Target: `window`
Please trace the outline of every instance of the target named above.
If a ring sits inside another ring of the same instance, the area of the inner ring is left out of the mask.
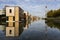
[[[12,10],[10,8],[9,12],[12,13]]]
[[[13,26],[15,27],[15,22],[13,22]]]
[[[13,21],[15,21],[15,17],[13,17]]]
[[[8,17],[6,17],[6,21],[8,21]]]
[[[12,34],[12,30],[11,31],[10,29],[9,34]]]
[[[6,26],[8,26],[8,22],[6,22]]]

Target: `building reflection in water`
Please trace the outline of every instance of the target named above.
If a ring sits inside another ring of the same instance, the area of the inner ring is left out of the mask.
[[[25,23],[24,29],[25,29],[29,28],[29,24],[27,20]]]
[[[19,26],[19,35],[23,32],[23,30],[28,28],[29,26],[29,25],[28,21],[24,21],[26,22],[18,22],[20,23]],[[0,24],[0,31],[1,29],[4,33],[5,35],[5,30],[6,24],[5,26],[6,22],[5,24]],[[17,26],[19,25],[16,25],[17,23],[15,25]]]

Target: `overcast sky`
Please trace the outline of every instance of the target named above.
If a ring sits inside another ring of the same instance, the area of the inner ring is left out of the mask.
[[[44,11],[48,11],[52,9],[59,9],[60,7],[60,0],[0,0],[0,9],[1,9],[6,5],[8,5],[13,6],[11,5],[16,5],[20,6],[23,10],[27,11],[32,15],[43,17],[45,17],[46,12]],[[47,6],[47,9],[44,7]]]

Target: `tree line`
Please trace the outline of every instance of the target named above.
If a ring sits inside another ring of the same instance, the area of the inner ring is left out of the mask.
[[[60,17],[60,9],[56,10],[51,10],[47,12],[47,16],[48,18],[51,17],[49,18],[54,17]]]

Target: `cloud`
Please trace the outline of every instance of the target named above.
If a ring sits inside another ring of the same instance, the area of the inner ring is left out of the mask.
[[[46,5],[34,5],[36,6],[31,5],[27,8],[29,12],[33,15],[34,15],[38,16],[43,17],[43,15],[45,15],[44,11],[45,13],[45,7],[44,6]]]
[[[47,7],[49,8],[45,9],[46,4],[42,4],[38,5],[39,4],[33,5],[25,4],[25,2],[22,6],[22,3],[20,6],[25,10],[29,12],[30,14],[42,17],[45,17],[46,12],[44,11],[48,10],[48,11],[52,9],[56,9],[60,8],[60,4],[57,5],[53,4],[55,5],[51,4],[47,4]]]
[[[29,2],[31,0],[26,0],[24,1]]]
[[[0,4],[16,4],[18,3],[13,1],[15,0],[0,0]]]

